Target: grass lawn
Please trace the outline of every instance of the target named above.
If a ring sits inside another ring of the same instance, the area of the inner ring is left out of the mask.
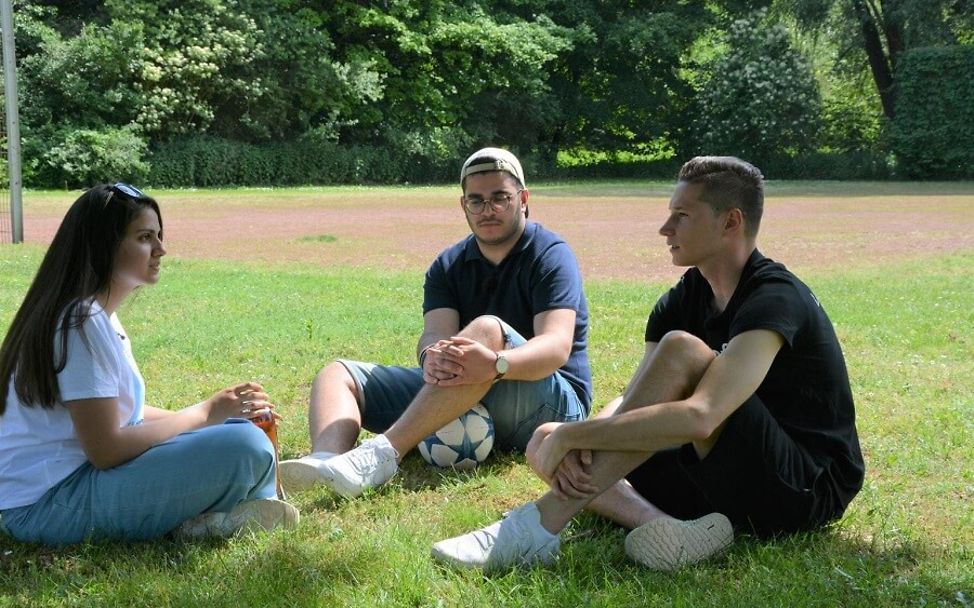
[[[429,558],[430,543],[494,521],[502,512],[540,495],[545,489],[518,457],[495,455],[471,474],[439,473],[412,454],[395,480],[361,500],[339,501],[323,490],[291,497],[303,516],[298,529],[196,544],[166,540],[139,544],[88,544],[53,550],[20,544],[0,535],[0,606],[79,606],[307,606],[974,606],[974,387],[974,249],[965,246],[953,251],[926,251],[922,256],[887,258],[876,264],[806,264],[800,273],[829,311],[844,346],[857,405],[860,434],[868,468],[865,486],[842,520],[823,532],[763,542],[741,536],[724,558],[669,574],[649,572],[627,561],[622,548],[624,531],[591,516],[582,515],[570,527],[557,565],[489,577],[440,569]],[[410,363],[421,324],[419,309],[423,267],[407,270],[181,257],[171,247],[160,284],[131,298],[120,311],[147,383],[148,403],[173,408],[196,402],[229,383],[252,378],[263,383],[286,419],[280,433],[284,458],[305,454],[308,448],[305,412],[310,380],[322,365],[339,356],[388,363]],[[597,404],[609,400],[624,386],[640,358],[645,317],[670,280],[597,277],[586,281],[592,320],[590,341]],[[6,328],[44,252],[42,243],[0,247],[0,328]],[[813,199],[824,186],[817,184],[781,186]],[[974,216],[974,187],[956,187],[967,199],[967,213]],[[877,197],[897,197],[887,185],[866,186]],[[336,243],[324,238],[304,246],[330,247]]]

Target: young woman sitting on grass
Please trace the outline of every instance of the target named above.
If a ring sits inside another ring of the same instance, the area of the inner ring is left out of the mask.
[[[295,507],[276,499],[274,449],[262,430],[242,418],[263,414],[273,407],[260,384],[249,382],[221,390],[205,401],[175,412],[144,405],[145,387],[124,330],[115,313],[123,301],[138,287],[157,283],[164,249],[162,220],[157,202],[130,185],[120,184],[93,186],[70,207],[0,348],[0,528],[19,540],[57,546],[98,539],[143,540],[173,532],[187,537],[228,536],[240,531],[296,524],[299,516]]]

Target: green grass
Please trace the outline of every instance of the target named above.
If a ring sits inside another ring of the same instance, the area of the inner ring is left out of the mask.
[[[414,455],[389,485],[362,500],[341,503],[322,490],[292,497],[304,517],[299,529],[224,541],[190,543],[165,540],[131,545],[99,543],[49,550],[0,538],[0,605],[61,606],[109,605],[154,606],[634,606],[965,606],[974,603],[974,294],[970,285],[974,254],[941,255],[932,263],[912,263],[804,277],[830,312],[844,346],[857,401],[860,432],[868,468],[865,487],[843,520],[825,531],[765,543],[743,536],[723,559],[670,574],[648,572],[625,560],[622,530],[585,514],[572,524],[558,565],[490,577],[439,569],[428,558],[430,543],[493,521],[503,511],[541,494],[543,486],[517,457],[494,457],[472,474],[438,474]],[[307,451],[305,412],[310,380],[322,365],[339,356],[391,363],[411,362],[421,320],[419,307],[422,273],[396,274],[167,259],[162,282],[127,302],[121,311],[154,404],[172,408],[195,402],[227,384],[249,378],[263,383],[286,418],[280,434],[284,458]],[[623,386],[640,358],[645,317],[665,284],[590,282],[591,344],[597,403],[608,400]],[[37,246],[0,247],[0,328],[6,328],[43,253]]]

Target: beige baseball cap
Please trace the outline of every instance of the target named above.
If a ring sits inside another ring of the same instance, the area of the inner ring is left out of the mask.
[[[523,170],[519,161],[514,154],[504,149],[489,147],[478,150],[469,156],[462,166],[460,178],[462,185],[467,176],[473,174],[494,171],[502,171],[510,173],[518,179],[522,187],[526,187]]]

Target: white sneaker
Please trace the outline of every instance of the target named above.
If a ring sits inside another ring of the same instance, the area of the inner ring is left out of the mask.
[[[441,541],[433,545],[431,554],[434,559],[461,568],[479,568],[489,571],[536,563],[549,564],[557,558],[560,546],[560,535],[550,533],[541,526],[539,513],[533,501],[512,511],[503,519],[488,526],[464,535]]]
[[[174,535],[185,538],[196,539],[210,537],[224,538],[240,534],[261,530],[269,531],[279,527],[293,527],[299,522],[300,516],[298,510],[288,503],[277,499],[254,499],[239,503],[229,512],[210,512],[201,514],[184,522],[174,531]]]
[[[278,466],[283,489],[286,494],[303,491],[325,483],[323,474],[320,466],[327,460],[337,455],[330,452],[316,452],[304,457],[281,461]]]
[[[659,518],[635,529],[628,534],[625,540],[625,548],[627,555],[635,561],[654,570],[669,571],[685,565],[696,563],[714,556],[730,546],[733,540],[733,528],[728,518],[719,513],[712,513],[698,519],[689,521],[667,518]]]
[[[321,482],[336,493],[346,498],[354,498],[359,496],[367,489],[381,485],[393,477],[398,469],[397,458],[398,454],[384,435],[379,435],[362,443],[352,450],[324,461],[316,467],[321,476]]]

